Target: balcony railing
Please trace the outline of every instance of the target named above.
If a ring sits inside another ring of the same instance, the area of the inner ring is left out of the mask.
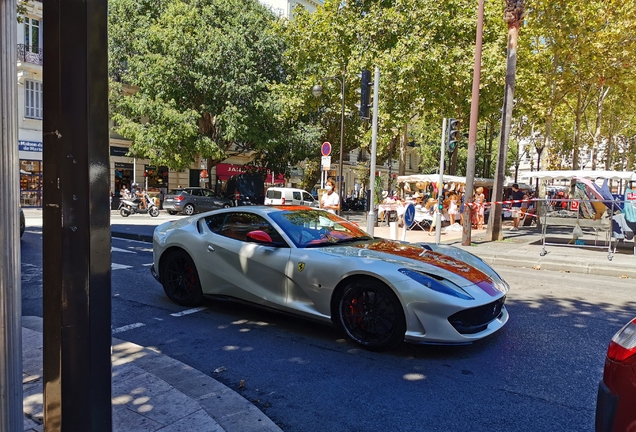
[[[39,65],[43,65],[43,50],[40,48],[34,48],[29,46],[25,44],[18,44],[17,48],[18,52],[18,61]]]

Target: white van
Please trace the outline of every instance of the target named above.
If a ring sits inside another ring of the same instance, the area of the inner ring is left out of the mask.
[[[267,190],[264,202],[265,205],[299,205],[313,207],[319,207],[318,201],[310,194],[308,192],[301,189],[278,187],[271,187]]]

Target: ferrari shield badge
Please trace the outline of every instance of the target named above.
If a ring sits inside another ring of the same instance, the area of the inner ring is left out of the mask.
[[[299,262],[297,266],[298,270],[301,272],[303,271],[305,267],[305,263],[303,262]]]

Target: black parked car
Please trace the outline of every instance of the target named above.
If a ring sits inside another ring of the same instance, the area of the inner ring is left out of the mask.
[[[188,187],[179,189],[171,190],[165,197],[163,203],[163,209],[172,215],[179,213],[190,215],[198,212],[202,212],[222,208],[228,208],[232,206],[232,201],[217,195],[212,190],[199,187]]]

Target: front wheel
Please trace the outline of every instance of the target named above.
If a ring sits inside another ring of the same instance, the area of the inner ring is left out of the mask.
[[[192,259],[189,254],[182,250],[171,252],[171,253],[161,260],[161,279],[164,291],[170,300],[182,306],[192,306],[200,304],[203,300],[203,296],[200,281],[196,267]]]
[[[191,204],[187,204],[184,208],[183,212],[187,215],[189,216],[193,214],[195,210],[193,205]]]
[[[403,309],[398,299],[391,289],[380,281],[370,278],[360,278],[349,283],[344,289],[338,301],[335,319],[337,325],[355,342],[367,349],[376,351],[391,349],[403,342],[406,329],[406,323]]]
[[[151,217],[157,217],[159,214],[159,209],[156,207],[152,207],[149,211]]]

